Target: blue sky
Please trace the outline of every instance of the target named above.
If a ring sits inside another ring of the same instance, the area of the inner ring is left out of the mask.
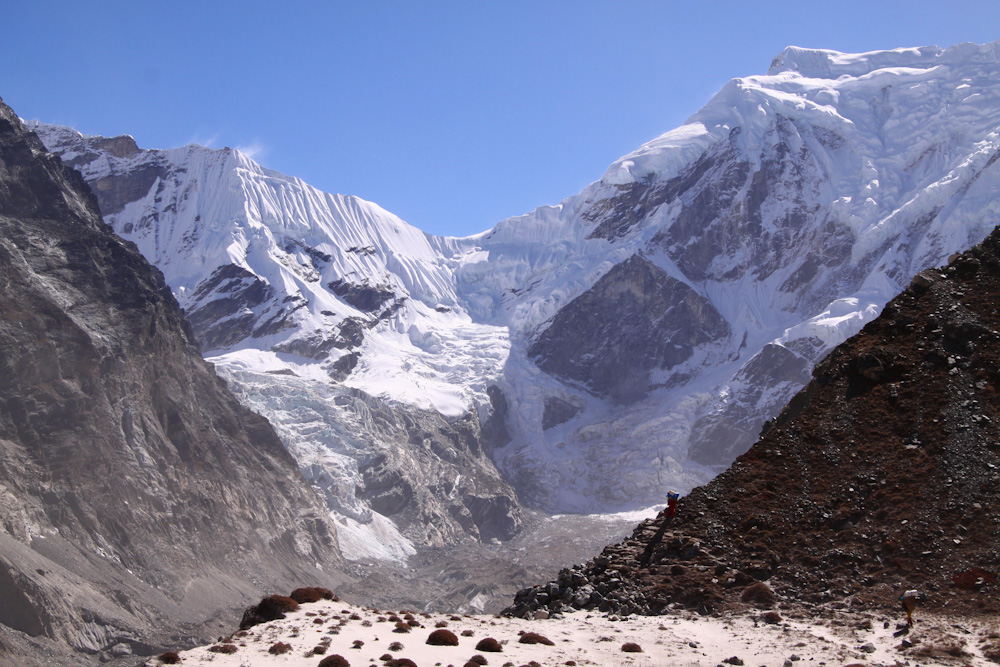
[[[166,148],[191,143],[244,148],[265,166],[298,177],[324,190],[356,195],[375,202],[427,232],[462,236],[485,230],[500,220],[570,196],[601,176],[610,162],[685,121],[730,78],[765,72],[772,58],[788,45],[854,51],[1000,40],[1000,2],[963,0],[744,2],[553,1],[243,2],[53,2],[7,3],[0,29],[0,96],[23,118],[70,125],[87,134],[132,134],[141,147]]]

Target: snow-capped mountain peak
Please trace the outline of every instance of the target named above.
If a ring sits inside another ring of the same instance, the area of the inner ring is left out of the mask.
[[[491,231],[464,239],[431,237],[362,199],[322,193],[296,179],[265,170],[237,152],[190,148],[140,152],[129,139],[72,138],[67,130],[37,126],[47,144],[83,170],[97,193],[107,220],[162,267],[207,350],[219,364],[265,376],[290,373],[304,382],[356,388],[396,404],[435,409],[453,420],[473,409],[486,429],[488,412],[504,421],[492,457],[529,503],[555,510],[604,511],[656,503],[668,486],[683,490],[706,480],[754,441],[760,428],[808,378],[813,363],[875,316],[914,274],[983,239],[996,223],[1000,188],[1000,42],[848,54],[789,46],[765,74],[733,79],[683,124],[614,162],[598,181],[560,203],[500,222]]]
[[[487,404],[485,388],[499,374],[507,343],[501,331],[474,325],[458,302],[451,268],[437,248],[433,238],[380,207],[356,197],[321,192],[298,179],[263,168],[238,150],[190,146],[167,150],[140,151],[129,138],[86,137],[69,129],[34,123],[43,141],[92,182],[107,222],[159,266],[189,317],[207,356],[271,372],[292,372],[317,379],[344,381],[367,392],[457,417],[477,403]],[[453,335],[468,336],[476,358],[467,359],[465,342],[451,340]],[[378,354],[358,354],[371,346]]]

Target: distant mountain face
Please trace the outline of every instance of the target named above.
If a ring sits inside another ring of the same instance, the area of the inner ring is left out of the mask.
[[[342,523],[343,551],[351,558],[405,558],[418,546],[440,546],[462,540],[510,539],[521,527],[521,511],[513,488],[503,480],[489,456],[492,428],[487,387],[498,380],[507,351],[507,335],[503,327],[474,323],[459,303],[452,274],[465,246],[428,236],[375,205],[356,198],[323,193],[297,180],[261,168],[239,152],[192,147],[163,151],[141,151],[129,137],[87,139],[68,129],[35,125],[48,147],[84,174],[95,193],[106,221],[160,267],[187,315],[201,348],[251,407],[269,418],[311,482],[320,490]]]
[[[1000,229],[944,267],[924,270],[859,333],[837,347],[815,367],[812,380],[766,428],[760,440],[725,472],[679,501],[676,517],[661,516],[639,524],[630,539],[609,547],[588,563],[563,571],[557,581],[521,591],[507,613],[518,615],[575,608],[630,613],[660,613],[677,606],[710,612],[774,608],[791,617],[803,610],[811,619],[845,611],[897,611],[901,592],[916,588],[926,596],[926,606],[964,617],[1000,614],[1000,521],[995,510],[1000,500],[1000,301]]]
[[[192,147],[163,151],[140,151],[129,138],[84,137],[68,129],[35,125],[45,144],[80,169],[97,194],[106,220],[163,270],[210,360],[250,381],[248,397],[279,374],[336,396],[345,387],[401,408],[437,411],[451,421],[470,411],[492,436],[483,447],[529,505],[557,511],[607,511],[658,502],[668,487],[685,490],[712,477],[752,443],[760,429],[807,380],[814,362],[873,318],[913,275],[982,239],[992,227],[998,188],[998,43],[850,54],[789,48],[775,59],[768,74],[733,80],[685,124],[615,162],[599,181],[555,207],[544,207],[465,240],[424,235],[371,203],[317,191],[295,179],[263,169],[236,151]],[[273,410],[256,401],[295,449],[315,449],[316,434],[341,419],[330,409],[303,428],[290,409]],[[360,489],[358,507],[369,509],[358,467],[368,455],[337,438],[321,447],[340,458],[323,469]],[[471,485],[459,495],[489,496],[502,505],[486,460],[474,477],[450,467]]]
[[[268,423],[242,406],[201,357],[190,330],[161,273],[102,223],[95,201],[80,176],[51,155],[5,104],[0,105],[0,470],[0,625],[94,654],[122,643],[126,650],[148,650],[147,641],[186,629],[218,612],[243,605],[267,588],[309,581],[335,582],[341,562],[333,523]]]
[[[511,327],[511,353],[504,376],[513,444],[497,453],[500,465],[532,501],[556,507],[591,508],[658,500],[671,485],[683,491],[720,469],[753,443],[764,420],[776,413],[805,382],[815,361],[875,316],[915,273],[982,239],[994,225],[1000,182],[996,77],[1000,44],[900,50],[857,55],[790,48],[776,58],[768,75],[733,80],[685,124],[613,163],[600,181],[560,205],[501,223],[481,240],[490,260],[459,268],[459,294],[479,296],[472,316]],[[580,410],[558,425],[548,405],[580,405]],[[491,282],[492,293],[476,285]]]

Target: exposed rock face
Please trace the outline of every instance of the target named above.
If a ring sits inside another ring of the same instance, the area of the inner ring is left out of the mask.
[[[327,287],[335,294],[339,296],[352,306],[367,313],[378,313],[390,301],[396,298],[396,294],[388,285],[378,286],[373,286],[366,284],[355,284],[342,279],[328,283]]]
[[[274,297],[274,290],[255,275],[234,264],[229,264],[215,271],[209,279],[200,283],[192,298],[199,305],[190,309],[187,315],[199,343],[207,350],[230,346],[254,334],[260,327],[256,316],[251,309],[261,305]]]
[[[596,225],[589,236],[613,241],[626,236],[633,227],[645,220],[662,206],[680,202],[687,213],[680,218],[681,228],[669,234],[675,237],[696,231],[694,223],[700,216],[703,222],[710,221],[731,205],[751,171],[751,164],[731,145],[743,130],[737,127],[730,133],[730,141],[718,144],[706,152],[676,176],[665,181],[658,181],[651,177],[630,183],[617,185],[614,195],[597,202],[583,213],[582,218]],[[711,194],[704,184],[709,181],[714,182]]]
[[[509,540],[518,532],[521,524],[521,511],[512,489],[503,481],[482,449],[478,419],[471,415],[450,424],[435,413],[394,410],[380,400],[359,394],[351,408],[356,414],[363,409],[372,412],[377,428],[379,451],[359,467],[364,483],[358,494],[373,510],[393,519],[405,535],[413,535],[418,545],[443,546],[458,540],[464,533],[480,541]]]
[[[484,451],[492,458],[494,451],[508,444],[511,438],[506,426],[506,420],[508,409],[508,403],[501,389],[494,385],[487,387],[487,392],[490,399],[490,412],[489,416],[482,426],[483,444]]]
[[[567,422],[577,415],[584,407],[583,402],[579,400],[575,401],[569,401],[558,397],[552,396],[545,398],[544,402],[543,425],[543,429],[546,430]]]
[[[669,370],[690,358],[697,346],[726,339],[730,332],[729,326],[708,300],[640,255],[634,255],[611,269],[587,291],[559,310],[549,326],[534,340],[528,352],[546,372],[584,385],[598,395],[611,397],[617,403],[630,403],[646,396],[656,385],[649,374],[656,370]],[[669,376],[661,384],[669,384]]]
[[[137,200],[146,194],[159,179],[166,178],[170,171],[163,160],[144,164],[140,169],[130,170],[126,178],[123,171],[112,168],[111,172],[93,183],[93,191],[97,198],[99,208],[103,214],[119,213],[130,203]],[[63,160],[69,167],[78,168],[100,158],[105,153],[121,159],[132,158],[140,152],[132,136],[123,135],[118,137],[105,138],[83,147],[85,149],[68,156]]]
[[[656,614],[678,605],[710,613],[718,610],[780,607],[784,611],[805,610],[811,617],[843,609],[897,610],[900,592],[915,588],[927,594],[927,606],[962,614],[1000,614],[1000,518],[994,509],[1000,505],[1000,355],[1000,229],[943,268],[925,270],[861,332],[838,347],[814,368],[813,378],[765,428],[760,440],[724,473],[680,500],[676,517],[669,521],[664,514],[638,525],[630,539],[607,548],[589,563],[562,571],[557,581],[521,591],[507,612],[520,615],[536,609],[582,608]],[[797,373],[800,366],[787,352],[772,351],[774,367]]]
[[[840,157],[842,140],[824,128],[794,120],[779,114],[760,139],[761,147],[752,162],[738,146],[742,128],[734,128],[727,141],[713,145],[681,175],[660,186],[665,195],[676,194],[679,211],[672,225],[653,239],[662,246],[692,281],[725,280],[747,276],[761,282],[780,269],[788,276],[779,288],[793,297],[808,297],[813,303],[784,302],[780,306],[815,307],[830,302],[830,293],[814,294],[812,281],[823,274],[824,268],[836,268],[849,261],[854,238],[848,226],[832,218],[823,207],[823,180],[829,176],[824,163]],[[839,294],[853,291],[858,285],[841,284]],[[674,202],[667,195],[663,203],[669,205]]]
[[[267,421],[243,408],[199,355],[190,329],[162,277],[131,244],[120,240],[101,220],[95,202],[79,174],[48,153],[6,105],[0,104],[0,526],[0,623],[27,634],[45,636],[77,649],[96,653],[124,641],[140,652],[153,650],[144,643],[259,595],[262,588],[331,578],[340,561],[334,529]],[[113,150],[128,153],[128,141],[119,141]]]

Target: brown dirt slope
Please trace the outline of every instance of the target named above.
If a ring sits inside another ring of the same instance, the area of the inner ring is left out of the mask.
[[[558,581],[521,591],[507,613],[523,616],[537,609],[583,608],[630,613],[661,613],[670,608],[685,607],[707,612],[756,608],[896,609],[901,591],[914,587],[927,594],[926,607],[969,614],[1000,612],[1000,433],[1000,231],[995,231],[984,242],[942,268],[924,271],[871,323],[818,364],[811,381],[775,420],[765,425],[761,439],[724,474],[680,500],[677,518],[666,524],[663,514],[638,526],[629,540],[610,546],[588,563],[561,571]]]

